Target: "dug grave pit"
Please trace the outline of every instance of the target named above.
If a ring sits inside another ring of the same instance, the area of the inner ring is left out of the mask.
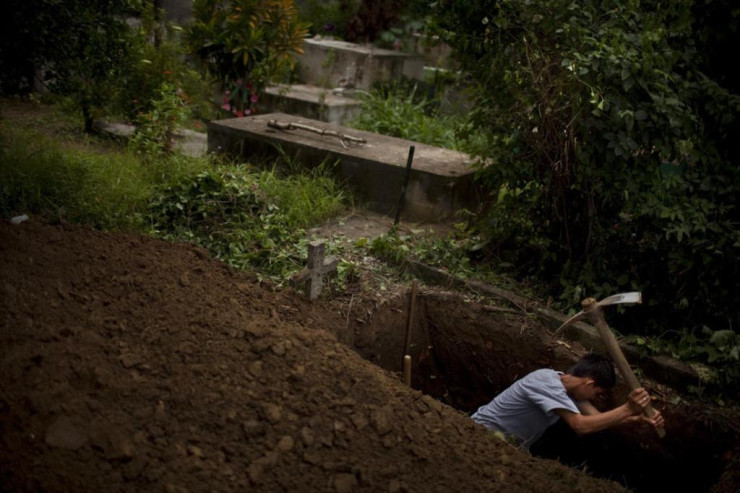
[[[0,379],[0,491],[419,491],[496,491],[558,493],[624,490],[618,484],[597,479],[553,461],[535,459],[486,434],[465,415],[401,384],[394,376],[359,357],[329,332],[346,325],[346,307],[340,299],[308,301],[293,291],[266,285],[243,272],[233,271],[192,245],[171,243],[131,234],[109,234],[69,225],[43,225],[32,218],[15,226],[0,221]]]
[[[565,371],[588,349],[578,343],[555,339],[535,318],[526,319],[518,309],[470,302],[457,294],[428,291],[416,298],[416,310],[411,326],[412,387],[470,415],[517,379],[536,369],[546,367]],[[658,399],[655,405],[665,416],[667,436],[661,439],[647,426],[627,426],[580,437],[562,423],[555,424],[531,449],[533,455],[557,460],[596,476],[616,481],[637,492],[658,491],[736,491],[737,465],[732,458],[737,454],[738,430],[731,420],[716,411],[678,394],[675,390],[650,380],[643,380],[643,384]],[[392,372],[401,373],[409,302],[405,295],[372,313],[348,317],[347,328],[337,334],[338,338],[368,360]],[[597,406],[605,410],[624,402],[629,390],[621,378],[616,388]]]

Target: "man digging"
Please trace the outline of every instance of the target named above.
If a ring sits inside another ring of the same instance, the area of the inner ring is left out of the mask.
[[[517,381],[487,404],[479,408],[471,417],[474,421],[492,430],[502,433],[527,449],[540,438],[547,428],[562,418],[578,435],[593,433],[625,423],[642,422],[661,429],[665,421],[657,410],[651,418],[643,413],[652,400],[644,388],[637,388],[631,391],[625,403],[609,411],[600,412],[591,401],[599,397],[604,391],[613,387],[617,381],[612,361],[598,354],[587,354],[565,373],[549,369],[536,370]]]

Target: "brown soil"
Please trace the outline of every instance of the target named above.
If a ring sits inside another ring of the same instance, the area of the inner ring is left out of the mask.
[[[619,481],[636,491],[689,491],[737,492],[740,481],[740,422],[737,413],[691,399],[657,383],[643,379],[668,421],[668,438],[659,441],[649,429],[605,432],[581,439],[565,428],[555,426],[532,452],[573,465],[578,470],[535,458],[494,438],[453,408],[471,412],[524,373],[539,367],[567,368],[586,348],[555,338],[525,309],[424,286],[419,293],[410,350],[414,363],[413,386],[425,394],[401,386],[398,375],[406,325],[408,283],[395,284],[381,264],[369,258],[353,259],[361,272],[347,291],[310,304],[300,294],[258,282],[247,274],[231,271],[199,249],[130,235],[110,235],[68,225],[48,226],[33,219],[18,226],[0,224],[0,491],[199,491],[204,490],[429,491],[618,491],[620,486],[584,475],[582,471]],[[3,101],[2,113],[18,125],[33,126],[87,149],[90,141],[61,114],[40,114],[41,106],[19,101]],[[342,235],[350,242],[387,232],[393,219],[357,211],[308,233],[320,236]],[[427,226],[401,223],[401,234],[420,234]],[[102,152],[116,148],[115,142],[94,142],[91,149]],[[627,389],[620,385],[605,408],[624,398]]]
[[[136,236],[107,234],[69,225],[46,226],[32,219],[18,226],[0,225],[0,336],[2,340],[0,398],[0,491],[229,491],[246,489],[336,491],[622,491],[620,485],[596,479],[553,461],[534,458],[495,439],[461,413],[402,385],[394,375],[362,359],[331,334],[347,328],[347,316],[330,301],[309,303],[299,294],[262,285],[245,273],[231,271],[195,247]]]

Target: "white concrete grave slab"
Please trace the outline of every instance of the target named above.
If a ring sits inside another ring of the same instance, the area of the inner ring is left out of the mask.
[[[346,124],[356,118],[361,110],[361,103],[357,100],[337,93],[333,90],[302,84],[294,84],[292,85],[275,85],[267,87],[260,103],[260,107],[266,113],[276,112],[300,115],[304,117],[324,121],[338,125]]]
[[[315,120],[279,113],[209,122],[208,152],[225,153],[247,160],[254,159],[262,155],[276,155],[278,146],[287,154],[295,157],[308,166],[316,165],[326,160],[339,162],[337,172],[356,198],[370,210],[391,216],[395,215],[403,183],[410,146],[415,145],[415,153],[401,217],[405,220],[436,222],[452,216],[460,208],[475,208],[479,203],[473,182],[473,160],[464,153],[330,124]],[[364,139],[365,144],[358,144],[332,136],[301,130],[281,130],[267,126],[270,121],[303,125],[319,130]]]

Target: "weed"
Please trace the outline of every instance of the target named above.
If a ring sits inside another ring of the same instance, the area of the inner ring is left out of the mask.
[[[149,214],[152,234],[171,239],[193,241],[208,249],[216,257],[234,267],[256,269],[279,283],[304,266],[306,237],[304,228],[330,217],[340,211],[343,194],[328,178],[302,175],[280,178],[275,171],[255,172],[246,165],[225,167],[185,177],[178,183],[161,188],[149,204]]]
[[[386,88],[375,89],[369,92],[358,92],[362,103],[362,110],[358,118],[349,124],[355,128],[450,149],[466,151],[473,139],[478,138],[472,134],[469,139],[462,140],[457,136],[466,126],[466,119],[462,116],[445,115],[439,112],[437,102],[418,92],[417,85],[407,88],[397,84]]]
[[[96,154],[79,150],[66,150],[54,141],[34,132],[5,128],[0,146],[0,211],[3,215],[18,212],[41,213],[52,219],[64,219],[110,229],[127,229],[137,226],[137,212],[143,208],[150,188],[145,172],[136,158],[127,154]]]
[[[165,81],[161,85],[154,99],[151,103],[151,110],[140,115],[137,119],[137,128],[136,133],[130,142],[131,148],[145,158],[161,159],[172,154],[174,149],[175,132],[183,126],[188,116],[188,111],[184,103],[182,92],[171,83]]]
[[[346,194],[330,177],[331,166],[325,165],[300,173],[282,176],[277,165],[270,171],[258,171],[248,165],[222,164],[208,158],[191,158],[179,155],[158,159],[129,152],[105,154],[66,148],[56,140],[26,129],[9,129],[4,126],[0,144],[0,214],[7,216],[23,212],[43,215],[49,219],[76,222],[103,229],[138,229],[159,237],[193,242],[208,248],[214,256],[237,268],[255,270],[281,283],[306,264],[306,228],[328,219],[342,209]],[[346,266],[343,279],[347,279],[352,269]],[[298,163],[288,163],[296,171]]]

